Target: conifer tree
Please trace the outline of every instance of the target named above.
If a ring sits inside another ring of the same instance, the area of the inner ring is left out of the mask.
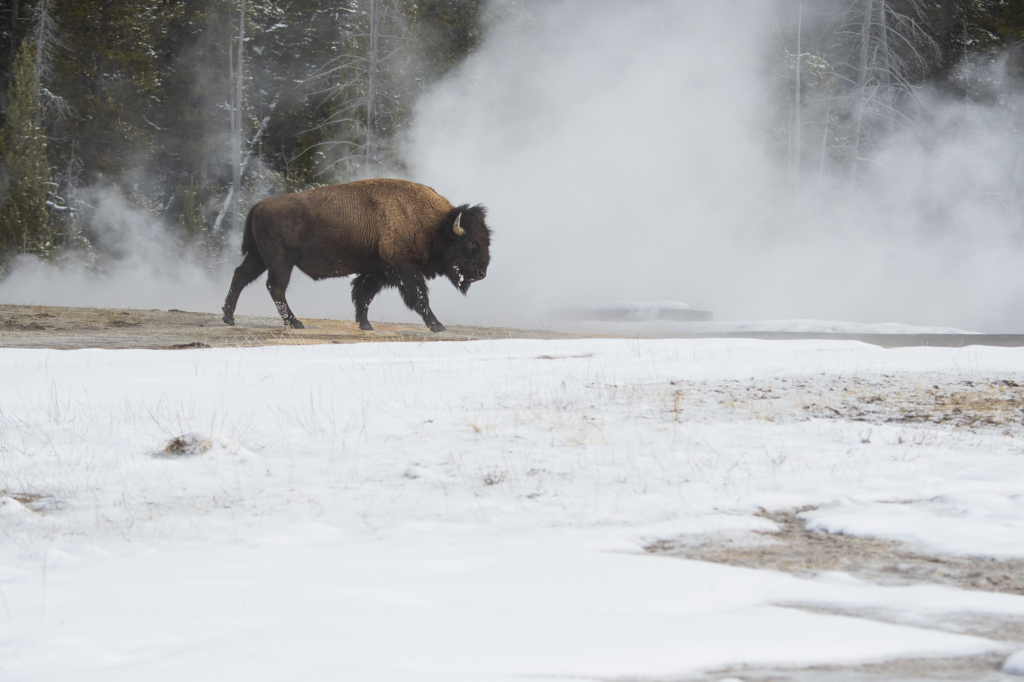
[[[45,132],[37,122],[38,101],[34,67],[35,50],[31,42],[26,39],[18,52],[14,66],[14,78],[8,92],[8,111],[2,134],[3,156],[6,172],[2,205],[0,209],[0,258],[7,259],[18,253],[29,253],[46,258],[52,256],[54,249],[53,228],[46,208],[47,188],[51,177],[47,154],[48,139]]]

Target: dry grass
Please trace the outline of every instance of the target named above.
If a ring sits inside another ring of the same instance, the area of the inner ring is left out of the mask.
[[[992,378],[969,381],[952,381],[912,374],[890,377],[885,376],[868,378],[824,376],[814,379],[778,379],[761,382],[724,381],[704,383],[677,381],[670,384],[663,393],[665,419],[676,421],[683,419],[701,420],[704,412],[733,413],[734,418],[751,418],[768,421],[797,421],[812,418],[831,419],[878,424],[941,424],[959,428],[998,428],[1012,434],[1024,428],[1024,379]]]
[[[212,444],[209,440],[200,438],[192,434],[185,434],[171,439],[163,449],[153,454],[154,458],[169,459],[197,456],[207,452],[211,449]]]
[[[40,514],[57,511],[63,508],[63,505],[51,495],[42,493],[21,491],[22,492],[14,492],[7,490],[0,490],[0,498],[6,497],[15,500],[29,510]]]

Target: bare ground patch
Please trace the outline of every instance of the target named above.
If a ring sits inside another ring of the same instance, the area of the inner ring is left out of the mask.
[[[761,568],[808,576],[827,571],[842,571],[883,585],[942,584],[967,589],[1024,595],[1024,561],[971,557],[928,555],[899,542],[806,530],[797,510],[761,514],[779,525],[778,533],[756,533],[757,540],[737,539],[660,540],[645,548],[649,552],[752,568]]]
[[[0,304],[0,347],[73,349],[98,348],[194,349],[198,348],[379,342],[477,340],[511,338],[551,339],[585,337],[537,330],[462,326],[454,325],[440,333],[431,333],[423,324],[397,324],[374,322],[375,331],[361,331],[353,321],[301,318],[307,329],[295,330],[285,328],[280,318],[237,315],[235,327],[224,324],[220,314],[154,310],[82,308]]]
[[[778,525],[778,532],[748,534],[729,538],[705,537],[659,540],[644,548],[650,553],[757,569],[775,570],[808,577],[824,572],[839,571],[883,585],[943,584],[963,589],[1024,595],[1024,561],[925,554],[908,545],[893,541],[808,531],[797,510],[761,514]],[[823,680],[830,682],[881,680],[968,680],[981,682],[1019,679],[999,672],[1007,653],[997,653],[971,657],[907,659],[853,666],[818,666],[795,669],[747,667],[721,670],[697,679],[716,680],[729,677],[758,682]],[[1006,642],[1009,648],[1024,646],[1024,621],[979,614],[947,614],[924,623],[886,611],[836,609],[789,605],[814,612],[857,617],[971,635]]]
[[[950,658],[910,658],[878,663],[849,666],[812,666],[797,669],[745,667],[719,670],[695,679],[721,681],[738,679],[748,682],[917,682],[924,680],[940,680],[970,682],[1017,682],[1022,678],[999,673],[1007,655],[999,652],[977,656]]]
[[[761,381],[728,381],[706,382],[678,381],[669,383],[667,410],[675,420],[700,419],[713,410],[717,415],[728,414],[741,418],[769,421],[798,421],[816,418],[893,425],[940,425],[956,428],[997,428],[1009,435],[1024,428],[1024,377],[1012,375],[953,381],[936,375],[910,373],[901,375],[847,376],[826,375],[796,379],[783,378]]]

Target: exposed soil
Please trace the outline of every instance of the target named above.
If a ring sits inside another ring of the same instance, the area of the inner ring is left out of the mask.
[[[762,514],[779,525],[779,532],[747,534],[730,538],[684,538],[658,541],[646,547],[647,552],[750,568],[775,570],[806,576],[829,571],[841,571],[861,579],[887,585],[942,584],[964,589],[1024,595],[1024,561],[968,557],[927,555],[908,545],[892,541],[808,531],[798,515],[801,510]],[[980,682],[1021,679],[999,673],[1006,652],[980,656],[948,659],[902,659],[881,663],[852,666],[819,666],[797,669],[748,668],[721,670],[697,679],[717,680],[736,677],[749,682],[824,680],[830,682],[881,680],[967,680]],[[1024,621],[973,614],[951,614],[923,623],[917,621],[909,623],[894,612],[828,609],[782,604],[809,611],[858,617],[978,636],[1006,642],[1008,651],[1024,647]]]
[[[442,341],[511,338],[545,339],[583,337],[538,330],[460,326],[449,326],[446,332],[432,333],[422,324],[374,323],[375,331],[361,331],[353,321],[302,318],[306,330],[286,329],[278,317],[236,315],[236,326],[224,325],[219,314],[152,310],[80,308],[0,304],[0,347],[73,349],[88,348],[108,348],[183,349],[194,348],[402,341]]]
[[[910,658],[880,663],[851,666],[813,666],[797,669],[774,669],[750,667],[717,671],[706,676],[688,679],[722,682],[738,680],[745,682],[920,682],[924,680],[939,680],[963,682],[1020,682],[1020,677],[999,673],[1007,654],[993,653],[977,656],[954,658]]]
[[[761,514],[778,524],[780,531],[736,539],[661,540],[647,547],[646,551],[744,567],[776,570],[801,575],[813,575],[820,572],[841,571],[884,585],[905,585],[931,583],[950,585],[958,588],[1024,595],[1024,561],[924,554],[905,544],[894,541],[808,531],[796,511]]]
[[[783,422],[801,421],[813,418],[836,419],[882,425],[886,424],[941,425],[953,428],[982,429],[999,429],[1009,434],[1019,432],[1024,424],[1024,377],[1013,375],[951,381],[944,376],[912,373],[907,375],[865,377],[825,375],[795,379],[777,378],[757,382],[736,380],[695,382],[683,380],[670,382],[671,411],[680,419],[699,420],[706,418],[721,419],[723,409],[739,418]],[[864,438],[871,438],[868,430]]]

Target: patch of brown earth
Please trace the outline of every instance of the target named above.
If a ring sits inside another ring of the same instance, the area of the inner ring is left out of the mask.
[[[748,682],[918,682],[925,680],[942,680],[962,682],[1018,682],[1021,678],[999,673],[1007,654],[991,653],[978,656],[951,658],[910,658],[878,663],[849,666],[812,666],[796,669],[776,669],[752,667],[725,669],[688,680],[722,681],[739,679]]]
[[[838,570],[868,581],[886,585],[943,584],[963,589],[1024,595],[1024,561],[968,557],[928,555],[904,543],[809,531],[798,515],[804,509],[761,514],[776,523],[780,531],[727,538],[683,538],[657,541],[644,548],[651,553],[749,568],[775,570],[805,576]],[[1005,681],[1021,679],[999,673],[1006,652],[971,657],[915,659],[900,659],[881,663],[851,666],[818,666],[796,669],[746,667],[725,669],[691,679],[710,680],[737,678],[750,682],[808,682],[813,681],[838,682],[934,680]],[[806,611],[858,617],[984,637],[1024,648],[1024,621],[978,614],[952,614],[923,623],[908,620],[893,612],[836,609],[791,605]]]
[[[476,340],[514,338],[548,339],[559,338],[583,338],[582,336],[534,330],[461,326],[455,325],[440,333],[430,332],[423,324],[394,324],[374,322],[375,331],[361,331],[353,321],[302,318],[306,330],[285,329],[279,317],[237,315],[235,326],[224,325],[220,314],[187,312],[178,310],[128,310],[14,305],[0,304],[0,347],[73,349],[88,348],[133,348],[168,349],[379,342]]]
[[[648,546],[645,551],[744,567],[775,570],[802,575],[833,571],[841,571],[884,585],[905,585],[926,583],[950,585],[958,588],[1024,595],[1024,561],[969,557],[927,555],[899,542],[809,531],[798,514],[801,510],[760,514],[779,525],[779,532],[758,534],[758,542],[725,539],[661,540]]]
[[[720,416],[722,407],[738,417],[770,421],[796,421],[814,418],[837,419],[877,424],[944,425],[956,428],[1002,428],[1017,432],[1024,423],[1024,377],[1017,376],[953,381],[934,375],[914,374],[891,376],[830,376],[756,381],[733,380],[712,382],[672,381],[667,395],[668,409],[677,419],[701,419],[702,408],[713,405]]]

